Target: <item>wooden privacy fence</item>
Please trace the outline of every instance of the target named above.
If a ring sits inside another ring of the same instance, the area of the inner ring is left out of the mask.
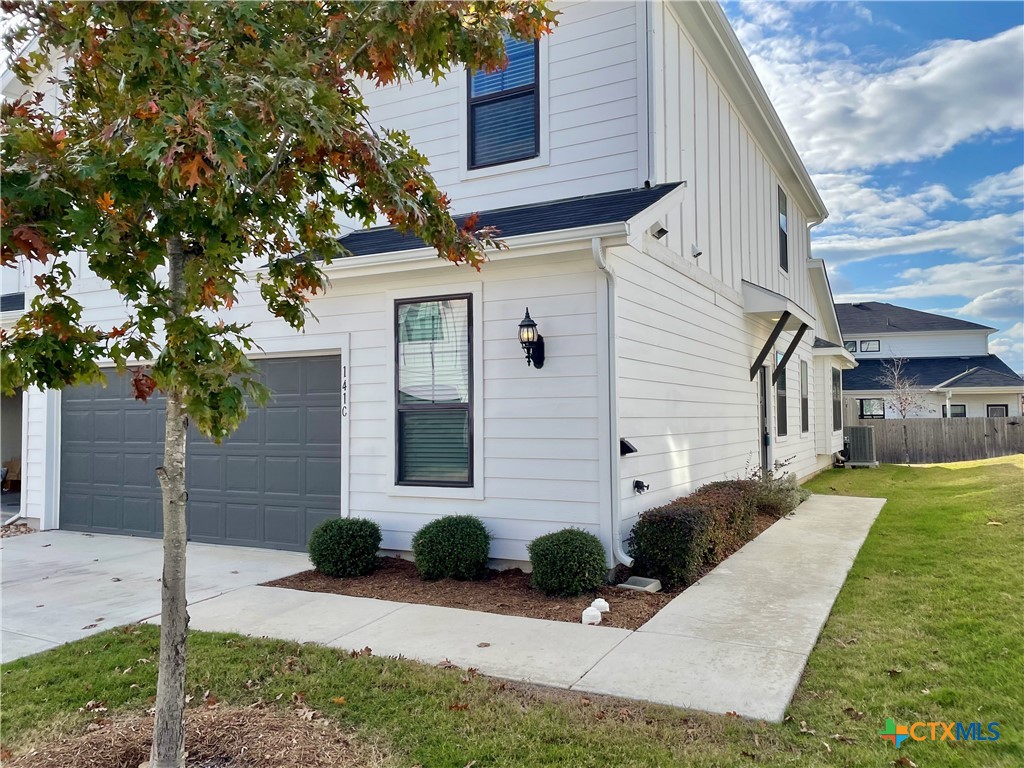
[[[885,463],[906,463],[909,452],[909,463],[936,463],[982,459],[1024,453],[1024,420],[1020,417],[1005,417],[997,418],[972,417],[962,418],[857,419],[850,425],[874,427],[874,440],[877,461]]]

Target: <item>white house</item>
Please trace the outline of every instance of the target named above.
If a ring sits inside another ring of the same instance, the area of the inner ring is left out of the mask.
[[[848,374],[844,383],[844,409],[848,420],[895,418],[900,416],[893,397],[891,371],[896,360],[900,362],[902,380],[912,385],[908,418],[1021,416],[1024,396],[1024,380],[988,349],[988,338],[996,329],[960,319],[877,302],[835,305],[847,350],[858,359],[858,368]]]
[[[498,225],[510,250],[495,253],[479,273],[442,263],[432,251],[385,228],[352,233],[343,240],[353,255],[330,266],[331,287],[312,307],[319,320],[297,335],[244,294],[232,312],[239,321],[252,322],[274,399],[220,449],[194,439],[189,452],[190,532],[193,540],[303,550],[312,526],[334,515],[368,516],[382,525],[385,548],[408,551],[413,532],[438,515],[478,514],[493,533],[493,558],[521,562],[533,537],[570,525],[594,532],[606,545],[610,564],[627,559],[622,544],[638,514],[704,484],[782,462],[800,478],[827,467],[842,444],[841,371],[856,364],[844,348],[823,263],[810,254],[809,230],[828,213],[718,4],[701,2],[582,2],[564,4],[557,30],[536,45],[514,45],[506,72],[472,77],[455,71],[438,85],[422,81],[367,93],[377,123],[407,130],[459,212],[480,212],[480,223]],[[159,530],[159,404],[131,401],[125,382],[111,378],[109,387],[25,394],[23,511],[45,527],[154,536]],[[102,281],[84,274],[75,287],[88,321],[115,324],[122,310]],[[528,365],[516,334],[528,308],[544,341],[543,365]]]

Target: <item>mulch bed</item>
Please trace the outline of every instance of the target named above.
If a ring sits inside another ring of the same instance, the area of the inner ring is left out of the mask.
[[[6,538],[33,533],[36,531],[25,523],[12,523],[14,524],[0,525],[0,538]]]
[[[353,743],[352,738],[333,723],[296,713],[283,713],[253,707],[247,708],[211,708],[186,710],[186,768],[328,768],[367,768],[383,765],[383,759],[376,749]],[[37,746],[15,758],[4,756],[3,765],[21,768],[137,768],[149,759],[153,722],[152,716],[125,715],[98,719],[88,725],[85,733],[65,736]]]
[[[413,562],[396,557],[380,557],[380,568],[368,576],[352,578],[335,578],[310,570],[265,583],[269,586],[418,604],[423,604],[574,623],[580,623],[582,611],[598,596],[607,600],[612,610],[603,615],[601,625],[636,630],[683,590],[651,594],[621,589],[613,586],[602,587],[594,593],[574,598],[548,597],[530,586],[530,576],[518,568],[499,571],[489,570],[483,579],[476,581],[458,581],[447,579],[432,582],[422,581]],[[761,515],[755,521],[755,537],[776,522],[775,518]],[[628,578],[628,570],[620,568],[616,574],[618,582]]]

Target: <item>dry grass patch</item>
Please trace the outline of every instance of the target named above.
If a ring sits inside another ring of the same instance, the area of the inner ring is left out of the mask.
[[[312,768],[369,768],[383,765],[383,758],[375,748],[356,742],[334,723],[321,719],[310,720],[296,714],[259,707],[188,709],[186,716],[187,768],[293,768],[297,766]],[[108,718],[100,717],[86,726],[86,731],[57,737],[48,743],[40,744],[3,763],[17,768],[136,768],[148,760],[153,724],[153,716],[123,714]]]

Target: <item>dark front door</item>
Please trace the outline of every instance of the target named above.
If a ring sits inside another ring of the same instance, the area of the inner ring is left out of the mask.
[[[339,356],[270,359],[258,364],[273,397],[265,408],[253,408],[239,429],[219,447],[189,430],[186,468],[189,538],[196,541],[304,551],[310,531],[321,521],[340,514],[341,373]],[[163,398],[155,397],[145,403],[132,399],[129,376],[118,377],[112,370],[107,376],[107,386],[86,386],[64,391],[62,399],[60,526],[65,529],[159,537],[162,529],[160,491],[154,469],[162,463],[164,414]]]
[[[764,477],[769,470],[769,457],[770,431],[768,405],[769,399],[767,368],[763,367],[759,370],[758,383],[758,406],[759,446],[760,465]]]

